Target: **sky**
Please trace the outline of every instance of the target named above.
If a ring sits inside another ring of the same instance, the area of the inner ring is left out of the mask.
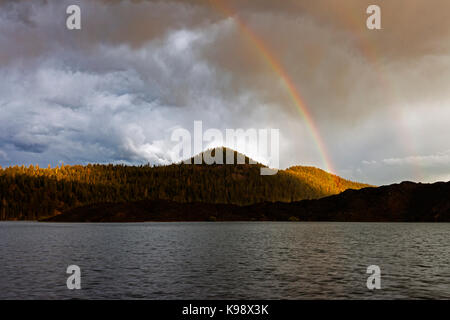
[[[398,0],[392,1],[338,0],[294,1],[251,0],[83,1],[0,1],[0,166],[39,164],[43,167],[65,164],[108,163],[143,164],[167,164],[181,159],[173,151],[172,131],[180,127],[192,131],[196,120],[202,120],[203,129],[216,128],[225,133],[225,129],[274,128],[280,130],[280,169],[295,165],[308,165],[330,170],[345,178],[377,185],[396,183],[404,180],[429,182],[450,180],[450,2],[446,0]],[[381,7],[381,30],[368,30],[366,9],[371,3]],[[81,30],[68,30],[66,8],[74,3],[81,8]],[[292,97],[288,82],[301,99],[302,108],[310,115],[309,121]]]

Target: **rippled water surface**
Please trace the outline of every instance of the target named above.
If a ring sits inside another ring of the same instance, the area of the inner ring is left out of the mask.
[[[0,299],[102,298],[123,299],[293,299],[346,299],[450,298],[450,224],[380,223],[314,223],[246,222],[164,223],[97,224],[17,222],[0,222]],[[366,286],[366,267],[374,264],[381,267],[381,290],[369,291]],[[66,267],[73,264],[81,268],[81,290],[68,290],[66,286]]]

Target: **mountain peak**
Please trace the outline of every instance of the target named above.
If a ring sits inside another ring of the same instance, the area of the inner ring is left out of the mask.
[[[233,149],[221,146],[221,147],[210,148],[182,162],[186,164],[211,165],[215,164],[218,165],[224,164],[231,165],[245,165],[243,164],[251,165],[255,165],[259,167],[264,166],[259,163],[245,155]]]

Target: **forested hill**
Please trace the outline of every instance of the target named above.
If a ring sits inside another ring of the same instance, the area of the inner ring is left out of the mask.
[[[368,185],[349,181],[315,168],[300,166],[278,171],[277,175],[267,176],[260,176],[260,164],[248,164],[248,157],[246,164],[225,165],[211,165],[175,164],[164,166],[87,165],[63,166],[43,169],[36,166],[17,166],[0,169],[0,220],[33,220],[53,216],[69,209],[89,204],[126,202],[144,200],[169,200],[181,203],[191,202],[245,205],[262,202],[287,202],[318,198],[339,193],[347,189],[359,189]]]

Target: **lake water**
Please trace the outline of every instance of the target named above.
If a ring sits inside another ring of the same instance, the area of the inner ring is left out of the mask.
[[[450,224],[406,223],[335,223],[247,222],[161,223],[102,224],[15,222],[0,222],[0,299],[42,299],[67,298],[98,299],[102,298],[121,299],[379,299],[431,298],[436,299],[450,298]],[[66,284],[66,267],[73,264],[81,268],[81,290],[68,290]],[[381,290],[368,290],[366,285],[368,265],[378,265],[381,269]]]

